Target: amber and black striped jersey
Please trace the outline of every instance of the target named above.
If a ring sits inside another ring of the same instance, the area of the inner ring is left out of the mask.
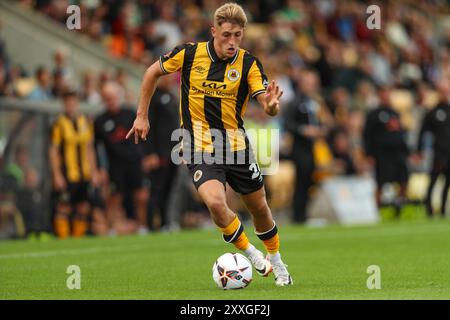
[[[212,38],[209,42],[188,43],[178,46],[171,52],[160,57],[160,67],[164,73],[181,72],[180,105],[180,117],[181,127],[188,130],[193,138],[195,152],[201,151],[214,152],[213,142],[216,136],[211,134],[211,129],[218,129],[227,140],[232,151],[237,151],[247,149],[249,145],[244,133],[243,118],[249,100],[249,96],[254,97],[261,93],[265,93],[268,82],[260,62],[244,49],[239,49],[233,57],[227,60],[220,60],[215,51]]]
[[[62,172],[69,183],[85,182],[90,180],[91,174],[91,169],[88,157],[88,147],[93,141],[93,130],[92,126],[88,120],[84,115],[79,115],[74,119],[72,119],[66,115],[62,114],[56,119],[51,129],[51,144],[59,148]]]

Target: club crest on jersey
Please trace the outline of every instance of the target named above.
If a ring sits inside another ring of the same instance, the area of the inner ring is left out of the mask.
[[[230,69],[227,74],[227,78],[231,81],[235,81],[239,79],[240,75],[239,71],[238,70],[233,68],[234,69]]]
[[[197,170],[194,174],[194,182],[195,182],[199,181],[202,176],[202,172],[201,170]]]

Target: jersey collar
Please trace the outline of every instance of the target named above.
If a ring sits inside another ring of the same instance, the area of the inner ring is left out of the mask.
[[[216,62],[220,61],[220,59],[216,53],[214,47],[214,39],[212,38],[211,40],[207,42],[207,49],[208,55],[210,58],[212,62]],[[234,64],[237,59],[240,50],[238,49],[233,57],[222,61],[226,61],[227,63]]]

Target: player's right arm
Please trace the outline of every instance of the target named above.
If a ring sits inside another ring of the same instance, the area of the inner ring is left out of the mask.
[[[160,76],[181,70],[184,60],[184,55],[186,47],[191,44],[179,45],[166,55],[160,57],[160,59],[151,65],[145,72],[141,86],[136,119],[134,122],[133,126],[128,133],[126,137],[127,139],[134,133],[134,140],[136,144],[139,142],[139,138],[145,141],[150,127],[148,117],[148,112],[150,101],[154,93],[156,87],[157,81]]]
[[[151,98],[153,95],[156,87],[157,81],[160,76],[164,75],[164,73],[160,66],[160,62],[156,60],[146,71],[144,75],[140,90],[140,95],[137,112],[136,118],[134,122],[133,126],[128,133],[126,137],[128,139],[134,132],[134,140],[136,144],[139,142],[139,138],[146,140],[147,135],[150,128],[148,117],[148,111]]]

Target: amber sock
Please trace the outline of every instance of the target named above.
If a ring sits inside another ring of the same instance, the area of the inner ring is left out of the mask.
[[[88,228],[88,223],[86,218],[84,217],[79,217],[79,216],[74,218],[72,224],[73,227],[72,231],[72,235],[75,237],[80,237],[84,236],[87,232]]]
[[[56,216],[54,220],[54,230],[57,237],[63,239],[69,237],[70,233],[70,226],[69,222],[68,217],[64,216]]]
[[[223,238],[225,242],[229,243],[233,243],[234,246],[240,250],[246,251],[249,247],[250,243],[246,235],[242,224],[237,216],[236,216],[232,222],[228,226],[224,228],[219,228],[223,234]]]
[[[255,232],[258,237],[263,243],[268,253],[272,255],[276,254],[279,250],[280,244],[278,232],[276,224],[275,225],[275,221],[273,227],[269,230],[261,233]]]

